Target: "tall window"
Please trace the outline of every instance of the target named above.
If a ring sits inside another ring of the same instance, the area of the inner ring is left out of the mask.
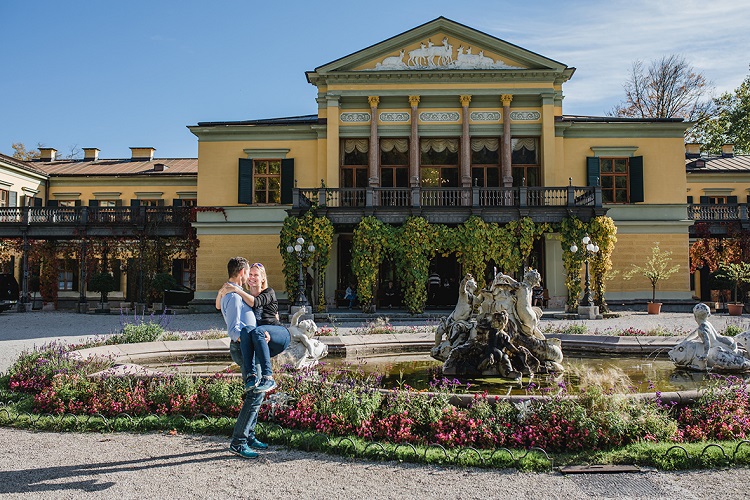
[[[192,199],[185,198],[181,199],[181,206],[186,207],[193,207],[197,206],[197,199]]]
[[[139,206],[152,207],[156,207],[163,206],[164,204],[164,200],[162,199],[139,199]]]
[[[77,290],[77,283],[78,261],[71,259],[59,259],[58,268],[58,290],[63,291],[72,291]]]
[[[100,200],[96,200],[97,204],[96,206],[103,208],[113,208],[119,206],[122,204],[121,200],[112,200],[98,199]]]
[[[380,179],[382,187],[408,187],[409,151],[409,139],[380,139]]]
[[[602,190],[602,201],[606,203],[629,203],[629,158],[600,158],[600,182]]]
[[[479,187],[498,187],[501,185],[500,162],[500,150],[499,139],[495,138],[471,138],[471,145],[472,185]]]
[[[340,184],[342,188],[366,188],[368,184],[369,146],[369,139],[346,139],[342,141],[341,148],[340,168],[341,174]],[[341,203],[345,206],[363,206],[365,202],[365,191],[344,191],[342,194]]]
[[[421,185],[424,187],[457,187],[459,184],[459,143],[458,139],[437,139],[425,138],[420,140],[420,171]]]
[[[0,207],[8,207],[9,205],[9,192],[8,190],[0,189]]]
[[[253,160],[253,203],[264,204],[276,204],[280,203],[281,189],[281,160]]]
[[[69,208],[79,206],[77,205],[81,202],[80,201],[74,200],[58,200],[58,204],[57,205],[58,207],[62,207]]]
[[[512,139],[511,143],[512,147],[511,158],[512,167],[513,185],[518,186],[524,185],[529,186],[541,186],[541,167],[539,162],[538,147],[538,138],[534,137],[518,137]]]

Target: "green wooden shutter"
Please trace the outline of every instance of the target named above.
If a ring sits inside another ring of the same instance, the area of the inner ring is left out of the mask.
[[[294,171],[294,159],[282,159],[281,164],[281,204],[292,204],[292,193],[294,186],[294,180],[295,176]]]
[[[687,202],[688,204],[692,204],[694,203],[693,200],[693,196],[687,196]]]
[[[140,200],[138,199],[131,199],[130,202],[130,206],[133,207],[139,207],[140,205]]]
[[[630,191],[629,195],[630,203],[643,202],[644,200],[644,185],[643,162],[643,156],[630,157],[629,169],[630,185]]]
[[[58,207],[58,200],[48,200],[47,205],[47,207]]]
[[[18,198],[18,193],[15,191],[9,191],[9,195],[8,204],[9,207],[15,207],[17,206]]]
[[[78,207],[82,206],[82,200],[78,199],[80,200],[75,200],[74,204],[77,208]]]
[[[738,202],[738,197],[736,196],[728,196],[727,199],[728,204],[737,204]]]
[[[182,199],[178,199],[180,198],[176,199],[173,199],[173,206],[178,207],[183,206]]]
[[[240,159],[239,161],[238,193],[238,203],[243,204],[253,204],[253,159]]]
[[[709,204],[710,202],[709,197],[707,196],[700,196],[700,204]]]
[[[91,207],[98,207],[99,205],[99,204],[98,200],[94,199],[88,201],[88,206]]]
[[[595,186],[599,184],[600,172],[600,162],[598,157],[587,157],[586,166],[587,164],[587,186]]]

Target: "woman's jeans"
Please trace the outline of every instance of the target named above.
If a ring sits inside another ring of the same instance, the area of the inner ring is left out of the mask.
[[[286,328],[280,325],[260,325],[254,328],[244,328],[240,334],[240,345],[242,353],[243,362],[243,366],[248,367],[247,376],[252,375],[257,375],[256,368],[256,364],[260,367],[261,375],[265,377],[272,377],[271,357],[276,356],[288,347],[290,340],[290,333]],[[266,331],[270,337],[270,341],[266,342]]]

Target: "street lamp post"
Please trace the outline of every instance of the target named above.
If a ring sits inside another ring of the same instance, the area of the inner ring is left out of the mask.
[[[590,284],[589,259],[599,251],[599,247],[587,234],[582,240],[582,245],[581,249],[584,253],[585,265],[585,287],[582,299],[579,305],[585,307],[589,307],[594,305],[592,298]],[[579,249],[575,243],[571,245],[570,250],[573,253],[577,253]]]
[[[290,254],[295,254],[298,261],[299,268],[298,285],[298,291],[294,306],[304,307],[308,305],[308,300],[305,294],[305,277],[303,269],[303,262],[316,251],[316,247],[311,243],[305,248],[305,241],[303,237],[299,236],[294,242],[286,247],[286,251]]]

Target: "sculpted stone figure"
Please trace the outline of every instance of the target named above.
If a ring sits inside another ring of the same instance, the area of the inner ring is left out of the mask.
[[[699,326],[688,337],[669,351],[669,358],[679,367],[699,371],[705,371],[714,370],[728,372],[743,372],[750,371],[750,360],[745,350],[738,347],[736,342],[733,338],[725,336],[719,334],[708,320],[711,313],[709,308],[706,304],[700,303],[693,308],[694,317]]]
[[[280,368],[286,365],[290,365],[297,369],[306,368],[318,364],[320,359],[328,355],[328,346],[317,339],[312,338],[318,333],[318,328],[313,320],[300,320],[300,317],[308,311],[303,307],[292,316],[288,329],[291,336],[291,341],[289,345],[286,349],[273,359],[274,364]]]
[[[477,292],[477,284],[469,273],[461,283],[458,303],[452,313],[440,321],[431,354],[436,359],[444,361],[443,372],[447,374],[472,374],[495,375],[516,380],[523,374],[530,375],[541,370],[559,372],[563,371],[562,362],[563,356],[559,340],[545,338],[538,327],[542,313],[541,309],[532,306],[532,289],[542,281],[537,270],[527,269],[523,281],[519,282],[501,272],[497,274],[488,288]]]

